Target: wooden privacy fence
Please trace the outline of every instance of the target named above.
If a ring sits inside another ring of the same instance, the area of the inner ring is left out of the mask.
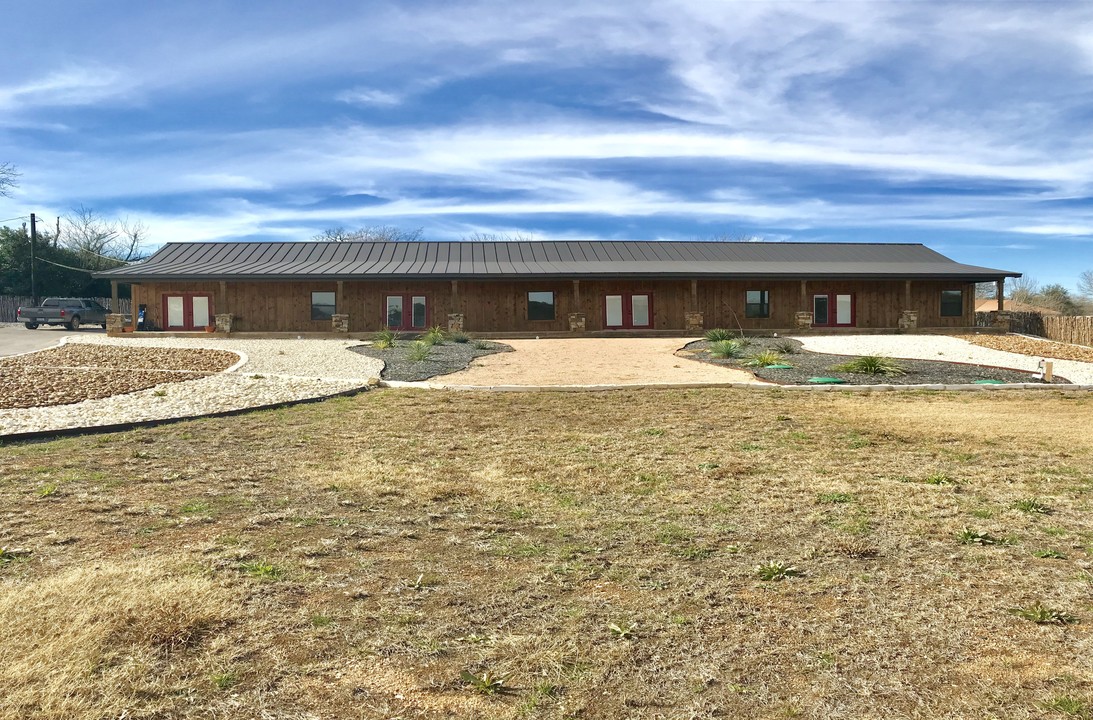
[[[1009,312],[1010,324],[1010,332],[1041,336],[1045,336],[1045,327],[1044,323],[1047,318],[1039,313],[1035,312]],[[977,327],[991,327],[996,323],[997,311],[975,312],[975,322]]]
[[[1044,316],[1043,321],[1043,336],[1052,340],[1089,346],[1093,346],[1093,316]]]
[[[34,306],[33,299],[29,297],[5,296],[0,295],[0,322],[5,323],[12,323],[17,322],[17,317],[16,312],[19,306]],[[119,311],[124,314],[131,313],[131,303],[129,298],[121,298],[119,301]],[[106,307],[111,308],[111,298],[93,298]]]

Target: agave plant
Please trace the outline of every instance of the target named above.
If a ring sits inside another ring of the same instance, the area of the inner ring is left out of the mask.
[[[417,362],[423,361],[429,358],[432,348],[431,344],[422,340],[418,340],[411,343],[407,353],[407,357],[410,361]]]
[[[743,348],[740,342],[734,339],[727,339],[709,343],[708,350],[711,356],[718,358],[737,358],[743,356]]]
[[[765,367],[769,365],[775,365],[781,363],[782,357],[780,353],[774,350],[765,350],[754,354],[746,360],[743,364],[754,367]]]
[[[394,346],[399,336],[397,332],[387,328],[383,328],[374,335],[373,346],[377,349],[387,349]]]
[[[889,357],[876,355],[869,355],[856,358],[845,363],[833,366],[833,370],[841,372],[890,376],[901,376],[907,374],[907,370],[895,360]]]
[[[712,343],[732,339],[734,335],[730,331],[722,328],[715,328],[707,331],[704,336],[705,340]]]

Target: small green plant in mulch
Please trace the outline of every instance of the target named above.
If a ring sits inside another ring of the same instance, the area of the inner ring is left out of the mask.
[[[876,355],[868,355],[859,357],[849,361],[832,367],[833,371],[860,374],[879,375],[893,377],[907,375],[907,370],[893,358]]]
[[[253,561],[240,564],[243,571],[257,579],[265,581],[274,581],[279,580],[284,577],[285,572],[283,568],[273,564],[260,561]]]
[[[796,343],[790,340],[780,340],[775,342],[773,346],[776,351],[786,355],[798,353],[798,347]]]
[[[429,358],[432,350],[432,345],[422,340],[418,340],[411,343],[408,348],[407,355],[407,359],[413,362],[420,362]]]
[[[489,671],[485,671],[478,675],[472,673],[468,671],[463,671],[460,675],[461,680],[467,685],[468,689],[483,695],[491,696],[510,692],[510,688],[505,685],[506,679],[504,676],[496,675]]]
[[[740,358],[743,354],[743,347],[739,340],[730,339],[712,342],[708,345],[708,351],[711,356],[724,359],[731,358]]]
[[[958,540],[963,544],[980,545],[996,545],[1007,544],[1004,540],[991,535],[989,533],[978,531],[968,527],[964,527],[957,535]]]
[[[450,334],[450,338],[454,343],[463,344],[470,342],[470,336],[462,332],[454,332]]]
[[[1041,559],[1059,559],[1061,560],[1066,559],[1066,555],[1058,551],[1051,549],[1046,549],[1033,552],[1034,556]]]
[[[765,367],[771,365],[782,364],[782,357],[780,353],[774,350],[763,350],[752,355],[744,361],[745,365],[753,367]]]
[[[733,339],[734,333],[726,329],[720,328],[715,328],[707,331],[704,336],[704,339],[710,343],[723,341]]]
[[[399,338],[399,333],[388,328],[383,328],[376,333],[373,340],[373,347],[377,349],[388,349],[393,347]]]
[[[1059,625],[1074,624],[1080,621],[1077,617],[1064,611],[1045,606],[1041,602],[1021,608],[1011,608],[1009,612],[1018,617],[1037,624],[1046,625]]]
[[[1017,501],[1013,503],[1012,508],[1016,510],[1030,514],[1040,514],[1045,515],[1052,514],[1053,509],[1036,498],[1025,498]]]
[[[792,577],[800,576],[803,573],[797,568],[791,564],[779,561],[772,560],[755,567],[755,573],[762,581],[780,581]]]
[[[448,336],[448,332],[439,325],[437,325],[430,328],[420,339],[430,345],[443,345]]]

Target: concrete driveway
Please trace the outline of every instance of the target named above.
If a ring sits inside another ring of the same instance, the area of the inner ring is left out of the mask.
[[[56,345],[61,338],[75,333],[62,326],[49,327],[44,326],[34,330],[28,330],[21,325],[0,325],[0,357],[13,355],[40,350]],[[77,331],[78,334],[106,334],[101,328],[88,328]]]

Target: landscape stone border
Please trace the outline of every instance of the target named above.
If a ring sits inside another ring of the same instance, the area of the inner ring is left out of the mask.
[[[1093,391],[1093,385],[1024,383],[1016,383],[992,385],[964,384],[945,385],[941,384],[901,385],[882,384],[872,385],[784,385],[772,383],[649,383],[594,385],[523,386],[515,385],[480,386],[474,385],[447,385],[425,382],[380,381],[379,387],[395,389],[415,389],[469,391],[518,392],[539,392],[548,391],[569,392],[647,389],[688,389],[721,388],[818,392],[856,392],[861,393],[915,391],[969,391],[994,392],[1017,390]]]

